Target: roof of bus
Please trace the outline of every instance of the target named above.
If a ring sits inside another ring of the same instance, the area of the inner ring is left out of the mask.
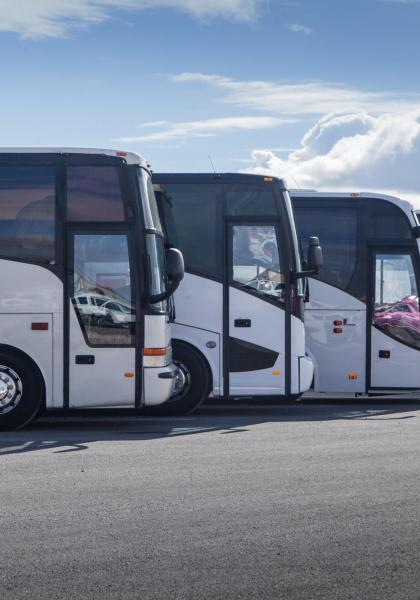
[[[365,192],[338,193],[330,192],[319,192],[315,190],[306,190],[293,189],[289,190],[292,197],[299,198],[332,198],[330,199],[342,198],[361,199],[366,198],[381,199],[389,202],[397,206],[406,213],[410,220],[414,217],[412,212],[416,210],[413,204],[409,201],[397,197],[379,193]]]
[[[125,160],[127,164],[136,164],[146,168],[148,168],[146,160],[140,155],[133,152],[128,152],[120,150],[89,148],[74,148],[70,147],[58,148],[54,147],[50,148],[42,147],[44,148],[33,147],[23,148],[19,147],[5,148],[0,147],[0,155],[25,154],[36,154],[79,155],[87,155],[108,156],[120,158]]]
[[[187,182],[199,183],[215,183],[219,182],[234,183],[249,183],[272,182],[277,182],[280,186],[282,190],[288,190],[284,180],[275,177],[255,174],[231,173],[161,173],[153,172],[152,178],[155,182],[168,183],[166,182],[183,183]]]

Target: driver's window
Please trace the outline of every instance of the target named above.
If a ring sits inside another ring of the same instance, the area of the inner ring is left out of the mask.
[[[282,300],[284,296],[284,275],[281,265],[282,261],[279,250],[275,227],[271,225],[234,225],[232,239],[232,282],[251,289],[263,295]]]

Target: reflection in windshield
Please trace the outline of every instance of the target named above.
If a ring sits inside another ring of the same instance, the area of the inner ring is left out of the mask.
[[[262,226],[234,225],[233,230],[233,282],[251,288],[263,295],[267,295],[282,301],[284,300],[284,275],[281,271],[277,240],[273,226]]]
[[[76,235],[74,251],[74,277],[73,284],[74,288],[73,303],[81,324],[90,343],[100,345],[132,345],[134,341],[136,316],[133,302],[131,300],[130,270],[127,239],[126,235]]]
[[[420,349],[420,321],[419,302],[416,279],[411,254],[377,254],[376,261],[375,302],[373,320],[374,325],[385,333],[409,345]]]

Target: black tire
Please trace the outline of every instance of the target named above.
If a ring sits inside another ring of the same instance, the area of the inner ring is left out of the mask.
[[[144,412],[149,415],[158,416],[173,416],[189,414],[193,412],[208,398],[211,388],[211,378],[208,366],[203,356],[191,346],[182,342],[174,341],[172,345],[173,353],[173,362],[182,368],[187,380],[186,385],[181,393],[176,394],[164,404],[146,408]]]
[[[37,368],[28,360],[16,353],[0,350],[0,396],[6,384],[12,387],[11,394],[13,394],[12,398],[4,397],[0,400],[0,431],[19,429],[25,426],[41,412],[44,402],[44,390],[42,378]]]

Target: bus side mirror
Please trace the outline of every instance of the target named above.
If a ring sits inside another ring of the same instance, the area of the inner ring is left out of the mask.
[[[169,247],[166,251],[166,270],[170,286],[170,290],[171,294],[177,289],[184,277],[184,261],[183,256],[180,250],[173,247]]]
[[[308,256],[308,270],[312,271],[316,274],[318,274],[323,265],[323,257],[322,248],[319,242],[319,238],[314,236],[309,237]]]
[[[166,300],[176,291],[184,276],[184,260],[181,251],[173,247],[168,247],[166,250],[166,274],[168,281],[167,289],[163,293],[150,296],[148,299],[151,305]]]

